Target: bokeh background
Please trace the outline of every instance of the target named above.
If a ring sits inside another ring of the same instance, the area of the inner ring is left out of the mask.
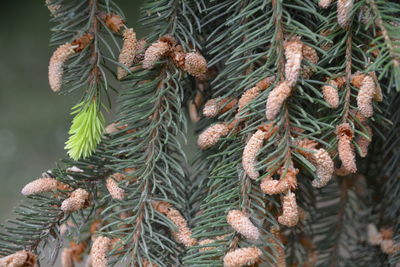
[[[20,190],[27,182],[40,177],[41,173],[53,167],[58,160],[65,157],[64,143],[67,139],[67,134],[71,119],[69,113],[72,106],[76,104],[79,99],[80,95],[57,95],[50,90],[47,78],[47,71],[48,61],[55,48],[48,45],[52,25],[49,12],[44,4],[44,0],[39,1],[15,0],[0,0],[0,7],[1,12],[0,21],[0,162],[0,222],[13,217],[12,211],[22,198]],[[116,0],[128,19],[128,25],[136,28],[139,15],[139,9],[142,1],[136,0]],[[112,112],[107,118],[112,118]]]

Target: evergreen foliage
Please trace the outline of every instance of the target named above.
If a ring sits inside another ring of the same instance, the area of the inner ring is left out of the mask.
[[[53,55],[51,62],[57,59],[51,80],[62,83],[61,94],[83,89],[84,93],[78,105],[73,108],[75,114],[66,148],[72,160],[65,160],[53,170],[42,175],[53,187],[41,187],[33,193],[23,190],[28,197],[15,211],[18,217],[4,226],[0,236],[0,255],[7,256],[24,249],[42,257],[48,248],[52,256],[42,260],[54,261],[61,247],[64,267],[88,254],[93,265],[104,266],[120,263],[124,266],[353,266],[394,266],[400,263],[399,141],[400,39],[400,5],[397,1],[363,0],[314,1],[310,0],[233,0],[211,1],[173,0],[148,0],[143,6],[141,22],[148,32],[143,39],[132,44],[131,65],[118,61],[122,34],[129,27],[120,9],[112,0],[55,0],[46,2],[56,24],[51,42],[55,45],[69,44],[67,54]],[[117,67],[125,69],[128,75],[120,79],[117,118],[104,131],[103,104],[109,97]],[[196,123],[200,149],[189,164],[182,148],[189,125],[187,117]],[[66,200],[77,205],[72,212],[63,210]],[[227,219],[228,211],[239,210],[237,218]],[[77,190],[89,193],[89,198],[77,197]],[[208,111],[200,114],[205,105]]]

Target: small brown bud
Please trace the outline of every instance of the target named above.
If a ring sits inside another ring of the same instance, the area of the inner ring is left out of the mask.
[[[381,228],[379,231],[382,236],[383,239],[392,239],[393,237],[393,229],[391,228]]]
[[[364,79],[366,76],[366,75],[358,72],[354,74],[351,77],[351,82],[355,87],[360,88]]]
[[[256,87],[260,88],[261,91],[264,91],[265,90],[274,83],[276,78],[274,77],[276,76],[269,76],[265,78],[260,81],[256,84]]]
[[[270,92],[267,100],[266,109],[266,116],[268,120],[274,120],[280,111],[282,106],[286,99],[290,96],[291,92],[291,89],[287,81],[284,81],[279,84]]]
[[[76,52],[80,52],[90,44],[90,43],[93,39],[93,35],[89,33],[87,33],[76,39],[71,43],[74,48],[75,46],[74,51]]]
[[[151,45],[145,52],[143,63],[143,68],[148,69],[149,69],[153,68],[154,64],[158,61],[164,56],[165,56],[167,52],[171,49],[170,45],[166,42],[161,41],[159,40]]]
[[[331,80],[327,82],[329,84],[322,87],[322,91],[324,99],[328,104],[331,108],[337,108],[339,105],[339,97],[338,90],[337,88],[339,87],[337,82],[335,80]]]
[[[89,199],[89,194],[86,190],[79,188],[72,192],[71,196],[63,201],[61,206],[61,210],[66,213],[68,213],[76,211],[81,209],[84,208],[87,203]]]
[[[296,198],[295,194],[290,191],[283,197],[282,204],[283,213],[278,218],[278,222],[283,225],[290,227],[294,226],[298,223],[299,219],[298,207],[296,202]]]
[[[226,124],[222,123],[218,123],[209,127],[202,132],[199,136],[197,142],[198,146],[203,150],[207,149],[215,145],[220,139],[220,138],[225,136],[229,133],[229,129]]]
[[[357,105],[359,110],[361,114],[367,118],[371,117],[373,114],[373,110],[372,101],[374,97],[376,91],[375,88],[375,83],[372,77],[368,75],[366,75],[363,80],[360,87],[357,97]]]
[[[111,239],[107,237],[101,236],[97,236],[99,237],[96,237],[92,245],[92,246],[90,254],[92,263],[92,266],[101,267],[106,267],[108,266],[107,253],[110,249],[111,247]]]
[[[338,88],[341,88],[346,82],[346,78],[344,76],[340,76],[340,77],[335,78],[335,82],[337,83]]]
[[[70,255],[72,258],[73,262],[81,262],[83,258],[84,253],[88,245],[87,242],[84,241],[79,243],[76,243],[72,241],[70,243],[71,254]]]
[[[319,7],[326,9],[327,8],[331,5],[332,1],[333,0],[320,0],[318,3]]]
[[[253,265],[259,261],[262,254],[262,252],[259,248],[255,247],[249,247],[245,248],[239,248],[233,251],[229,252],[225,255],[223,260],[224,262],[224,267],[240,267],[249,265]]]
[[[203,56],[201,54],[197,53],[187,53],[185,57],[185,61],[184,70],[194,77],[202,79],[205,75],[207,71],[208,67],[207,66],[207,62]]]
[[[51,88],[54,92],[56,92],[60,91],[62,83],[63,73],[63,67],[65,62],[75,53],[73,44],[67,43],[65,44],[60,46],[56,49],[51,58],[49,63],[48,74],[49,83]]]
[[[112,14],[107,14],[105,17],[105,23],[108,28],[112,31],[116,33],[120,31],[120,29],[124,26],[124,22],[122,18],[119,15],[110,13]]]
[[[300,40],[299,37],[294,37],[289,40],[285,42],[284,47],[285,51],[284,53],[286,58],[285,69],[285,76],[287,83],[288,87],[293,87],[296,83],[298,79],[300,73],[301,63],[303,56],[302,52],[303,44]]]
[[[351,13],[353,8],[354,0],[337,0],[337,16],[338,24],[343,28],[347,28],[349,24],[351,18],[350,17]]]
[[[119,63],[123,65],[128,68],[132,65],[136,55],[137,47],[136,33],[134,32],[132,28],[128,28],[130,29],[125,29],[123,32],[123,40],[124,38],[123,46],[120,53],[119,58]],[[124,78],[128,73],[127,70],[121,67],[118,67],[117,73],[117,78],[120,79]]]
[[[245,237],[251,240],[257,240],[260,236],[259,230],[242,211],[238,210],[230,210],[228,213],[227,217],[227,221],[234,229]]]

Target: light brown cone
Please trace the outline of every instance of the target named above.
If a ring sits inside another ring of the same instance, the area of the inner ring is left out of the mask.
[[[113,199],[122,200],[124,199],[125,195],[125,191],[121,188],[119,187],[117,182],[111,177],[108,177],[106,181],[106,187],[110,194]]]
[[[258,262],[262,254],[262,252],[259,248],[255,247],[249,247],[245,248],[239,248],[233,251],[229,252],[225,255],[223,260],[224,264],[224,267],[238,267],[250,265],[254,264]]]
[[[341,123],[343,124],[337,126],[337,130],[336,130],[338,141],[338,149],[339,157],[342,163],[343,168],[346,170],[350,173],[355,173],[357,170],[356,162],[355,157],[354,148],[351,142],[352,139],[354,134],[353,131],[348,123]]]
[[[56,92],[60,91],[62,83],[63,75],[63,67],[65,62],[75,53],[73,44],[67,43],[66,44],[59,46],[55,51],[50,59],[48,70],[48,77],[50,86],[53,91]]]
[[[61,206],[61,210],[66,213],[70,213],[78,210],[83,209],[89,198],[89,194],[86,190],[79,188],[72,192],[71,196],[63,201]]]
[[[119,59],[119,63],[123,65],[127,68],[128,68],[132,65],[135,58],[137,47],[137,43],[136,34],[131,27],[130,29],[125,29],[123,32],[123,46],[120,52]],[[118,67],[117,74],[117,79],[121,79],[127,75],[128,71],[122,67]]]
[[[343,28],[347,28],[349,24],[351,18],[350,17],[351,12],[353,7],[354,1],[355,0],[337,0],[337,20],[339,25]]]
[[[286,60],[285,67],[285,78],[289,87],[293,87],[296,83],[300,74],[301,64],[301,63],[303,56],[302,52],[303,44],[299,39],[298,37],[295,37],[285,42],[284,47],[285,51],[284,52]]]
[[[248,239],[252,240],[256,240],[260,237],[260,233],[258,229],[242,211],[238,210],[230,210],[228,213],[227,217],[227,221],[235,230]]]
[[[283,213],[278,218],[278,222],[283,225],[290,227],[294,226],[298,223],[299,219],[299,213],[295,194],[290,191],[283,197],[282,204]]]
[[[289,82],[284,81],[279,84],[270,92],[267,100],[266,109],[266,116],[268,120],[274,120],[280,111],[285,100],[289,97],[291,93],[291,89],[288,83]]]
[[[363,80],[360,87],[357,97],[357,105],[360,112],[364,117],[368,118],[372,116],[373,114],[373,110],[372,101],[374,97],[375,93],[375,82],[371,76],[367,75],[366,75]]]
[[[148,69],[149,69],[153,68],[154,64],[162,58],[170,49],[170,45],[166,42],[161,41],[157,41],[154,43],[149,47],[147,49],[145,52],[143,63],[143,68]]]
[[[242,162],[243,168],[245,172],[249,177],[250,178],[255,180],[259,177],[259,173],[256,169],[257,160],[256,158],[258,153],[262,147],[265,135],[265,132],[261,130],[257,130],[251,137],[246,144],[246,145],[243,152],[242,158]]]
[[[201,54],[194,52],[190,53],[186,53],[185,59],[184,70],[194,77],[202,79],[206,73],[207,71],[207,62],[204,57]]]
[[[111,246],[111,239],[107,237],[101,236],[97,236],[99,237],[96,237],[92,245],[92,247],[90,253],[91,258],[92,266],[101,267],[107,267],[108,265],[107,252],[110,250]]]
[[[325,85],[322,87],[322,91],[324,99],[328,104],[331,108],[336,108],[340,105],[339,104],[338,83],[335,80],[331,80],[327,82],[330,85]]]
[[[212,125],[203,131],[199,136],[197,142],[198,146],[203,150],[207,149],[215,145],[220,139],[220,138],[225,136],[229,133],[229,129],[226,124],[222,123],[219,123]]]
[[[327,151],[321,148],[316,151],[317,152],[313,154],[313,163],[315,164],[316,168],[316,174],[318,178],[318,181],[317,179],[312,181],[312,186],[318,188],[320,188],[326,185],[331,179],[333,175],[334,169],[334,163],[332,159]]]

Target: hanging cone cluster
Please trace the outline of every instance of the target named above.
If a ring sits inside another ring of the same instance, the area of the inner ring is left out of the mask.
[[[143,68],[148,69],[153,68],[157,61],[161,60],[163,58],[170,58],[175,65],[188,73],[193,76],[200,79],[205,79],[205,76],[208,70],[207,62],[201,54],[197,52],[193,52],[185,53],[182,48],[182,46],[177,43],[176,39],[171,36],[166,35],[162,37],[147,48],[144,55],[143,64]]]

